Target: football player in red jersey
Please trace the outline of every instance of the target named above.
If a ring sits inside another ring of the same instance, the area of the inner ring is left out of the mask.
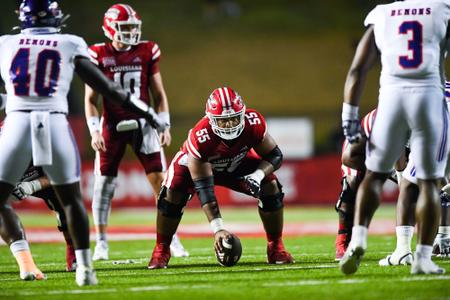
[[[92,139],[92,147],[96,151],[94,192],[92,205],[93,217],[97,234],[97,242],[93,256],[94,260],[108,260],[108,247],[106,233],[111,204],[116,184],[116,179],[120,162],[124,154],[127,145],[130,145],[144,168],[156,199],[160,191],[165,165],[164,155],[161,147],[170,145],[171,141],[170,129],[168,128],[159,135],[142,117],[108,101],[103,101],[103,108],[102,121],[99,120],[99,112],[97,106],[98,93],[86,85],[85,108],[86,116]],[[89,50],[92,60],[108,78],[118,83],[137,98],[147,103],[153,98],[154,107],[160,118],[170,124],[169,113],[169,107],[158,63],[160,58],[161,52],[158,45],[151,41],[140,41],[142,22],[138,14],[131,6],[124,4],[115,4],[108,9],[104,17],[103,29],[106,36],[112,42],[92,45]],[[188,256],[187,252],[183,247],[175,235],[171,248],[175,256]]]
[[[337,202],[335,208],[339,216],[339,223],[338,234],[336,237],[335,245],[336,249],[336,260],[340,260],[344,254],[349,242],[350,242],[353,224],[354,208],[357,189],[364,175],[365,168],[364,164],[365,154],[365,148],[366,138],[362,138],[358,143],[351,144],[345,139],[342,148],[342,163],[341,167],[342,179],[341,181],[342,189]],[[373,110],[365,116],[361,122],[361,126],[365,133],[365,137],[369,136],[373,121],[376,115],[376,110]]]
[[[265,229],[268,242],[267,249],[268,264],[287,264],[295,262],[290,253],[286,251],[282,241],[283,221],[283,196],[282,187],[274,173],[282,164],[282,153],[274,140],[267,131],[266,122],[260,113],[252,109],[246,108],[240,96],[232,88],[224,87],[213,91],[206,102],[206,115],[190,131],[184,144],[172,161],[166,174],[158,203],[157,228],[157,240],[148,269],[166,268],[170,259],[169,247],[172,235],[175,233],[182,216],[184,207],[193,194],[197,192],[200,202],[214,233],[216,251],[222,249],[222,240],[230,238],[231,233],[225,230],[214,191],[214,185],[224,186],[236,191],[250,195],[258,199],[259,213]]]
[[[335,259],[338,261],[343,257],[351,238],[354,218],[354,210],[357,190],[365,174],[365,167],[364,163],[365,159],[366,142],[371,132],[373,123],[376,116],[376,108],[367,114],[361,121],[361,127],[363,131],[362,137],[359,141],[351,144],[345,139],[342,149],[342,163],[341,167],[342,177],[342,189],[337,202],[335,208],[339,216],[339,221],[338,234],[335,241],[336,253]],[[395,165],[395,170],[389,178],[396,183],[401,175],[401,171],[405,169],[407,161],[407,153],[403,153],[397,161]],[[399,215],[403,215],[403,211],[399,211]],[[405,152],[409,151],[405,147]]]

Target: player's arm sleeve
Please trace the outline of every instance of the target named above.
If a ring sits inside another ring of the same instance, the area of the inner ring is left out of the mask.
[[[189,153],[188,156],[188,166],[194,185],[196,191],[201,204],[203,210],[209,222],[213,220],[221,217],[219,208],[214,189],[214,178],[212,168],[210,163],[202,161],[196,158]]]

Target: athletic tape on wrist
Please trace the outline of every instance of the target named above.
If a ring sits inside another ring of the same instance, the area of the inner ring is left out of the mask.
[[[223,219],[221,218],[214,218],[210,223],[210,225],[215,235],[218,231],[224,230]]]
[[[91,135],[96,131],[100,131],[100,122],[99,117],[95,116],[94,116],[87,118],[87,125],[89,129],[89,131]]]
[[[159,118],[170,127],[170,116],[169,112],[159,112],[158,115]]]
[[[351,120],[358,119],[358,117],[359,107],[357,106],[351,105],[345,102],[343,103],[342,112],[342,120]]]

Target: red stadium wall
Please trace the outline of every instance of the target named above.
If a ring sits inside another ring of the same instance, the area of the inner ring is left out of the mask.
[[[298,161],[285,161],[281,169],[276,172],[284,189],[286,205],[333,205],[337,199],[340,191],[340,160],[338,155],[329,155]],[[123,162],[118,177],[118,184],[113,201],[113,207],[132,207],[155,206],[155,203],[150,186],[138,162]],[[241,206],[256,205],[255,200],[245,195],[234,192],[219,186],[216,190],[219,201],[222,206]],[[83,196],[87,206],[90,207],[93,184],[93,162],[84,162],[82,169],[82,182]],[[42,200],[32,198],[15,204],[18,209],[47,209]],[[394,184],[385,185],[383,198],[387,201],[395,201],[398,192]],[[194,197],[190,202],[189,207],[199,207],[199,201]]]

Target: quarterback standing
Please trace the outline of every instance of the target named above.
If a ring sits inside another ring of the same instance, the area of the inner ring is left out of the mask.
[[[358,190],[352,239],[340,264],[341,271],[347,275],[356,272],[367,247],[367,235],[368,227],[375,211],[379,205],[381,189],[410,134],[411,157],[416,167],[416,176],[419,189],[419,196],[416,208],[418,231],[417,245],[411,269],[411,274],[443,274],[445,270],[436,265],[431,259],[433,241],[436,235],[440,218],[440,204],[438,192],[439,182],[444,176],[448,147],[447,142],[448,116],[444,99],[444,57],[449,35],[450,3],[446,1],[434,0],[423,1],[411,0],[376,6],[365,19],[367,29],[359,44],[345,83],[342,118],[344,134],[351,144],[360,138],[358,115],[358,108],[367,72],[376,60],[379,51],[381,55],[382,69],[380,79],[380,92],[376,118],[367,148],[365,165],[367,169],[365,176]]]
[[[290,254],[285,250],[282,239],[283,223],[283,196],[282,187],[274,173],[282,164],[282,153],[274,140],[267,132],[266,122],[261,114],[255,110],[246,108],[240,96],[232,88],[222,87],[213,91],[206,103],[206,115],[190,131],[184,144],[172,161],[166,174],[158,202],[157,229],[157,240],[148,269],[166,268],[170,259],[169,247],[172,235],[175,233],[183,214],[184,207],[193,194],[197,193],[203,210],[213,230],[216,250],[221,250],[222,240],[229,240],[231,234],[225,229],[214,190],[215,184],[253,196],[258,200],[259,212],[267,237],[267,258],[269,264],[289,264],[295,262]]]
[[[169,127],[160,134],[153,128],[140,115],[128,111],[119,105],[107,101],[103,101],[103,112],[101,122],[97,106],[98,98],[98,93],[86,85],[85,106],[86,117],[92,138],[92,147],[96,151],[95,168],[95,179],[92,206],[93,217],[97,235],[97,242],[92,260],[105,260],[109,258],[106,233],[113,195],[115,190],[119,165],[127,146],[130,145],[144,169],[153,191],[156,200],[159,194],[165,168],[165,161],[162,147],[170,145],[171,139]],[[153,100],[154,107],[159,117],[169,124],[169,107],[158,63],[160,59],[161,52],[158,45],[151,41],[141,41],[141,26],[142,22],[139,16],[131,6],[124,4],[115,4],[108,9],[104,16],[103,30],[106,37],[112,41],[108,43],[95,44],[89,48],[91,59],[107,77],[119,84],[137,98],[147,103]],[[175,256],[189,256],[175,234],[171,246],[171,250]]]
[[[5,241],[10,245],[14,243],[13,252],[26,249],[25,236],[18,217],[7,201],[10,194],[32,160],[34,166],[41,166],[47,175],[66,214],[68,229],[73,241],[77,263],[76,282],[80,286],[97,284],[97,280],[92,264],[89,247],[89,221],[82,201],[80,185],[80,161],[78,149],[66,116],[68,112],[67,94],[75,71],[82,80],[112,100],[123,105],[147,118],[152,125],[163,131],[167,125],[161,121],[152,109],[110,81],[90,62],[86,43],[81,37],[60,33],[60,28],[64,19],[57,2],[46,0],[23,0],[18,10],[21,24],[21,33],[12,35],[0,36],[0,71],[7,92],[6,115],[0,138],[0,220],[3,224],[2,237],[6,232],[8,237]]]

